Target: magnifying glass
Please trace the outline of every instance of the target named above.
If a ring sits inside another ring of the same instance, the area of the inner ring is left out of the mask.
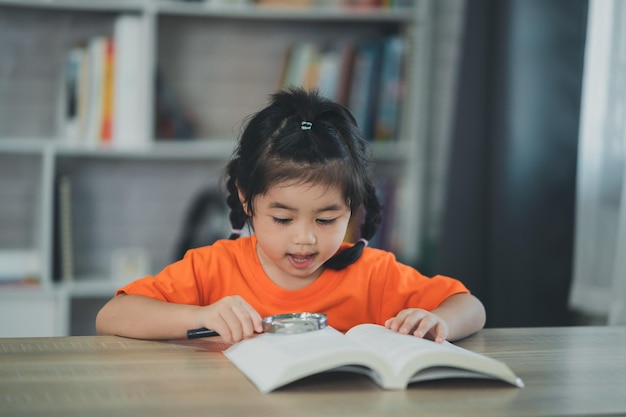
[[[284,334],[294,334],[308,332],[322,329],[327,327],[327,318],[326,314],[321,313],[300,312],[296,313],[291,313],[274,315],[263,318],[262,322],[263,326],[263,331],[267,333]],[[216,336],[220,335],[216,331],[204,328],[187,330],[187,337],[190,339]]]

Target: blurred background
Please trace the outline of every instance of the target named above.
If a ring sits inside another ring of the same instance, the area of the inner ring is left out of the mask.
[[[626,323],[626,209],[622,203],[626,71],[626,6],[619,0],[287,0],[126,1],[54,0],[49,2],[0,0],[0,336],[93,335],[95,314],[122,284],[159,270],[191,248],[228,236],[229,226],[220,186],[222,171],[245,118],[262,107],[271,91],[293,84],[314,88],[351,108],[372,145],[385,219],[373,245],[394,251],[398,258],[428,275],[443,274],[459,278],[486,304],[489,327],[553,326]]]

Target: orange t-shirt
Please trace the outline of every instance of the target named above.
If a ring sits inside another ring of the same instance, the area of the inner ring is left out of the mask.
[[[398,262],[392,253],[368,247],[356,262],[339,271],[327,269],[309,286],[298,290],[287,290],[276,285],[265,273],[256,254],[256,238],[254,235],[233,240],[221,240],[210,246],[189,250],[183,259],[168,266],[155,276],[148,276],[133,282],[120,289],[116,293],[136,294],[174,303],[197,305],[209,305],[226,296],[239,294],[263,317],[270,315],[302,311],[327,313],[329,325],[341,331],[346,331],[357,324],[366,323],[382,324],[403,309],[411,307],[433,310],[444,300],[453,294],[470,292],[460,281],[445,276],[426,277],[413,268]]]

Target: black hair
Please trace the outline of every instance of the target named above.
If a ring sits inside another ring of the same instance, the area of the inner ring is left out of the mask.
[[[287,180],[340,187],[353,216],[362,208],[365,214],[363,223],[360,228],[360,238],[368,240],[374,236],[381,219],[381,206],[370,175],[370,163],[368,143],[364,139],[353,115],[346,107],[322,96],[316,90],[306,91],[300,88],[292,88],[271,95],[269,105],[251,117],[245,126],[233,155],[226,168],[227,203],[230,209],[230,222],[234,230],[241,230],[249,220],[240,201],[238,191],[242,192],[250,216],[254,213],[253,201],[256,196],[264,193],[274,184]],[[336,254],[325,263],[326,267],[337,270],[343,268],[358,260],[366,243],[360,240],[351,247]],[[229,238],[234,239],[240,235],[234,232]]]

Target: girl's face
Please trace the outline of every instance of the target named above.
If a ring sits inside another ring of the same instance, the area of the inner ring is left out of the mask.
[[[350,218],[350,209],[338,187],[304,183],[285,182],[269,188],[266,193],[255,197],[252,224],[258,242],[257,251],[261,263],[268,276],[279,286],[286,289],[300,289],[312,283],[323,271],[322,265],[335,254],[344,239]]]

